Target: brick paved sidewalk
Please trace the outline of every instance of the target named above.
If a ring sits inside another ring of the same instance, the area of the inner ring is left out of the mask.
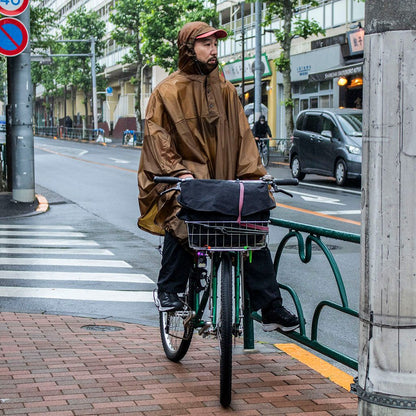
[[[219,415],[233,413],[240,415],[283,415],[292,416],[357,415],[357,400],[355,396],[279,350],[267,352],[234,355],[233,384],[233,399],[230,409],[222,409],[219,403],[219,368],[217,344],[214,340],[203,340],[196,336],[188,353],[181,363],[175,364],[165,358],[160,341],[158,328],[146,326],[67,316],[13,313],[0,313],[0,415],[38,415],[63,416],[86,415]],[[119,331],[95,331],[84,327],[88,325],[110,325],[124,328]]]

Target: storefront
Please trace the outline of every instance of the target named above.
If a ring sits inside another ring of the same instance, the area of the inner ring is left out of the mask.
[[[310,108],[334,108],[338,107],[361,108],[362,98],[363,46],[363,29],[359,29],[331,38],[327,38],[316,43],[312,42],[312,50],[303,54],[293,55],[291,61],[292,97],[294,105],[294,118],[302,110]],[[277,137],[286,137],[285,124],[285,109],[283,103],[283,91],[282,76],[279,72],[276,77],[277,88],[276,95],[277,109],[276,113],[277,127]]]

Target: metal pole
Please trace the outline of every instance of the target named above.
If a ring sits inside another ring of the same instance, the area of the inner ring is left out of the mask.
[[[262,10],[262,3],[260,0],[256,0],[255,5],[255,20],[256,24],[255,39],[255,86],[254,93],[255,91],[254,112],[254,123],[258,120],[261,114],[261,94],[262,96],[261,87],[262,72],[261,59],[261,24],[262,18],[261,14]]]
[[[10,132],[8,145],[11,144],[11,161],[12,167],[11,171],[12,177],[11,183],[12,187],[12,199],[18,202],[33,202],[35,198],[34,163],[34,148],[32,118],[32,98],[33,90],[31,78],[30,41],[27,46],[21,54],[15,57],[8,58],[9,116],[9,124]],[[30,10],[28,7],[17,19],[21,21],[30,33]]]
[[[96,67],[95,44],[95,39],[91,37],[91,62],[92,84],[92,90],[93,112],[93,126],[94,130],[98,130],[98,118],[97,101],[97,97],[96,74]]]
[[[241,20],[242,18],[241,27],[241,31],[242,53],[242,82],[241,86],[242,96],[242,103],[244,108],[245,104],[245,23],[244,19],[245,15],[245,4],[243,0],[240,4],[241,10]]]
[[[414,51],[416,38],[415,0],[402,0],[398,2],[383,2],[383,8],[378,0],[366,0],[364,85],[363,166],[362,186],[363,190],[361,277],[359,368],[358,383],[354,386],[359,398],[359,415],[408,415],[416,411],[416,362],[415,358],[416,310],[416,239],[416,194],[414,190],[414,179],[416,175],[416,143],[414,135],[416,128],[416,59]]]

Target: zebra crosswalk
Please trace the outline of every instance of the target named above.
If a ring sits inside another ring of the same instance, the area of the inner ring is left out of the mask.
[[[135,272],[132,266],[127,261],[114,259],[114,253],[107,249],[101,247],[96,241],[89,239],[88,235],[75,229],[71,226],[63,225],[26,225],[0,224],[0,298],[47,299],[86,301],[134,303],[139,302],[154,302],[152,294],[154,283],[147,275]],[[125,290],[117,290],[122,284],[129,285]]]

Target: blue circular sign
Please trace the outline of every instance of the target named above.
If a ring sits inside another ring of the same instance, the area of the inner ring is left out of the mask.
[[[28,33],[26,28],[23,23],[18,20],[14,18],[2,18],[0,21],[0,54],[5,56],[12,57],[17,55],[21,53],[26,47],[28,43]]]

